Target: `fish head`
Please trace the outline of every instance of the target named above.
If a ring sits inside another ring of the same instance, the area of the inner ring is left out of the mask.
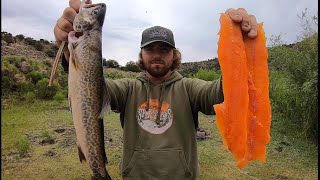
[[[84,2],[83,2],[80,7],[79,12],[76,16],[74,20],[73,27],[76,32],[82,32],[90,30],[95,26],[102,27],[103,25],[104,20],[106,11],[106,4],[104,3],[91,4],[87,4]]]

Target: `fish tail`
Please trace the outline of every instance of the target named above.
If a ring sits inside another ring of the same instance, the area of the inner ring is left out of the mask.
[[[78,153],[81,164],[84,160],[85,162],[86,160],[84,153],[82,151],[80,146],[78,144]]]

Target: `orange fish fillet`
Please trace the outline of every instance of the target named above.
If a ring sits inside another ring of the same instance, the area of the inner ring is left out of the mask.
[[[266,41],[261,23],[258,27],[258,35],[254,40],[247,37],[242,37],[240,25],[235,23],[225,14],[221,14],[220,21],[221,25],[220,34],[220,38],[218,44],[218,57],[223,77],[222,83],[224,94],[224,103],[213,106],[217,116],[217,125],[224,143],[233,154],[237,162],[237,166],[242,168],[248,164],[251,160],[260,160],[263,164],[266,159],[266,145],[270,140],[271,106],[270,107],[269,92],[268,67],[267,60],[268,56],[266,46]],[[240,114],[242,116],[234,116]]]
[[[243,167],[253,160],[259,160],[263,164],[266,160],[266,146],[270,140],[271,111],[271,108],[269,94],[269,78],[268,65],[267,61],[268,57],[265,34],[261,22],[258,26],[258,35],[255,39],[251,39],[247,37],[244,37],[244,41],[246,49],[247,62],[247,66],[249,73],[248,79],[249,97],[249,109],[247,121],[247,148],[245,156],[238,164],[239,167]]]
[[[223,76],[222,83],[224,94],[224,102],[213,106],[216,113],[216,122],[224,143],[234,155],[236,159],[240,159],[244,157],[246,146],[247,129],[246,124],[248,103],[249,101],[247,80],[248,82],[248,73],[246,65],[246,59],[245,46],[243,41],[242,34],[239,24],[234,24],[232,20],[225,14],[221,14],[220,21],[221,25],[220,34],[220,38],[218,44],[218,57]]]

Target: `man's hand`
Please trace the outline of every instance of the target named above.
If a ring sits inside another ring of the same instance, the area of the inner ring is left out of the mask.
[[[54,28],[54,34],[56,41],[56,45],[59,47],[61,45],[62,41],[68,41],[68,33],[71,31],[73,31],[73,21],[75,17],[79,10],[80,6],[80,0],[70,0],[69,3],[69,7],[65,8],[62,15],[57,21]],[[68,61],[69,58],[69,52],[67,48],[65,48],[64,51],[65,56]]]
[[[241,23],[241,28],[243,32],[247,33],[248,37],[253,38],[255,38],[257,35],[257,23],[256,19],[254,15],[249,15],[245,9],[244,8],[240,8],[236,9],[230,8],[225,12],[234,22]]]

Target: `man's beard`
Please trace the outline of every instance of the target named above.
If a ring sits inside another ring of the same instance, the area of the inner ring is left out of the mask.
[[[152,74],[152,76],[157,78],[165,76],[170,70],[172,68],[168,67],[150,67],[150,66],[146,68],[146,70],[151,76]]]

